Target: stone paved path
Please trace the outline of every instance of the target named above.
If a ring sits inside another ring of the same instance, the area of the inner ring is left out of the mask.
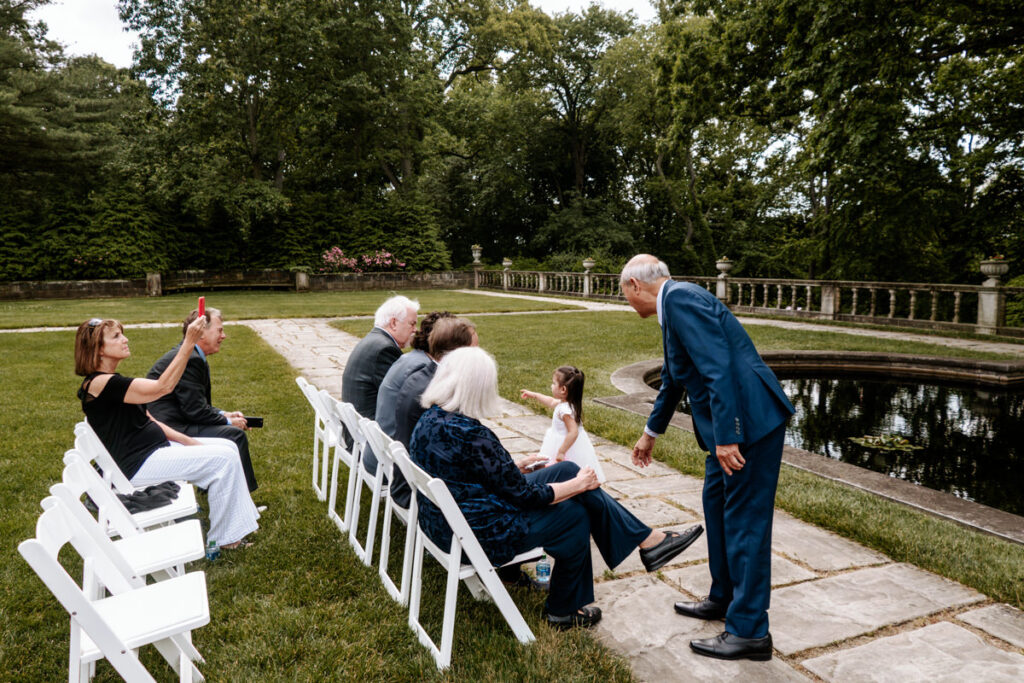
[[[654,576],[645,573],[636,552],[611,572],[593,550],[597,602],[605,614],[594,635],[629,659],[635,676],[644,681],[752,680],[757,681],[1017,681],[1024,681],[1024,613],[991,600],[969,588],[890,558],[777,511],[772,556],[773,596],[770,622],[777,656],[767,663],[715,661],[691,654],[689,640],[718,634],[724,624],[687,619],[673,614],[672,602],[703,597],[709,586],[705,537]],[[701,482],[658,463],[643,469],[633,466],[629,450],[596,437],[595,443],[608,479],[606,489],[648,523],[660,528],[685,529],[702,519]],[[320,318],[245,322],[311,382],[339,396],[342,369],[358,339],[336,329]],[[551,418],[533,414],[520,405],[505,401],[502,416],[488,423],[514,455],[536,452]],[[820,326],[832,332],[850,330]]]

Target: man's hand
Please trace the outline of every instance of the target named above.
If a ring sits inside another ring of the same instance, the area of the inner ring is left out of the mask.
[[[652,455],[655,439],[645,432],[637,442],[633,449],[632,456],[632,460],[635,465],[642,467],[648,466],[652,461]]]
[[[726,445],[720,445],[716,446],[716,456],[722,468],[727,475],[731,475],[734,471],[739,471],[745,465],[745,460],[741,454],[739,449],[738,444],[730,444]]]
[[[231,425],[245,430],[249,429],[243,413],[238,411],[234,411],[232,412],[225,412],[224,415],[228,418]]]

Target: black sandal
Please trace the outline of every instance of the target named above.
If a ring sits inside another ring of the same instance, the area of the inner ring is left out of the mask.
[[[590,628],[597,624],[602,618],[602,614],[600,608],[593,606],[583,606],[575,613],[563,616],[557,616],[546,613],[546,620],[550,626],[559,630],[565,630],[577,627]]]

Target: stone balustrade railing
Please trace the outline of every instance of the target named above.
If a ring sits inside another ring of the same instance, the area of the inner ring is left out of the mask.
[[[1006,324],[1006,303],[1024,308],[1024,287],[1002,287],[997,274],[982,269],[989,278],[983,285],[887,282],[837,281],[729,277],[727,268],[719,264],[720,276],[675,276],[675,280],[693,282],[714,293],[736,313],[774,315],[823,320],[831,320],[1024,337],[1024,327]],[[506,260],[505,270],[476,270],[475,285],[482,288],[624,301],[617,273],[514,271]]]

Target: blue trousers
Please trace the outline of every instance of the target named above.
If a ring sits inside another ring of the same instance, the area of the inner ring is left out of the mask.
[[[529,530],[515,552],[523,552],[540,545],[555,559],[547,602],[547,610],[552,615],[565,616],[594,601],[590,540],[592,536],[606,564],[614,569],[653,531],[600,488],[580,494],[554,505],[526,512]],[[572,462],[562,462],[526,476],[535,483],[552,483],[573,478],[580,468]]]
[[[768,634],[768,610],[770,598],[771,539],[775,496],[780,467],[786,425],[784,423],[759,441],[739,448],[746,462],[743,468],[729,476],[725,474],[713,452],[707,456],[703,500],[712,585],[709,599],[717,603],[729,605],[726,617],[726,631],[740,637],[759,638]]]

